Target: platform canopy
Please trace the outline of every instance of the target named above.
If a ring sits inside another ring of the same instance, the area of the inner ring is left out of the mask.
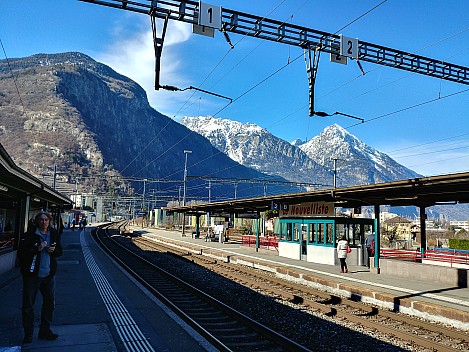
[[[251,211],[261,212],[271,209],[273,204],[280,205],[290,205],[311,202],[321,202],[334,203],[334,207],[349,208],[355,208],[363,206],[377,206],[381,205],[426,207],[443,204],[469,203],[469,172],[410,179],[392,182],[332,189],[263,197],[233,200],[166,208],[169,211],[184,213],[226,212],[233,213]]]
[[[25,196],[30,196],[33,200],[36,199],[42,202],[47,202],[51,205],[59,205],[61,206],[73,203],[68,197],[56,191],[55,190],[16,165],[0,143],[0,208],[10,208],[12,203]]]

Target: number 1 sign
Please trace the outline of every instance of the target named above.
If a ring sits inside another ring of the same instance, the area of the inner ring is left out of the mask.
[[[213,28],[221,30],[222,16],[222,11],[221,6],[217,6],[203,3],[199,0],[199,18],[198,23],[199,25]]]

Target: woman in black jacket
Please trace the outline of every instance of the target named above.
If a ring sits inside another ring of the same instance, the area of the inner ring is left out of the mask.
[[[57,339],[58,335],[53,333],[50,329],[55,305],[55,275],[57,268],[57,262],[56,258],[62,255],[62,247],[59,233],[53,228],[50,225],[52,218],[50,214],[46,212],[40,212],[35,217],[35,226],[28,230],[20,242],[18,254],[23,281],[23,293],[22,314],[24,334],[23,343],[31,343],[34,329],[34,307],[35,301],[38,291],[41,292],[42,298],[41,322],[38,337],[43,339],[52,340]]]

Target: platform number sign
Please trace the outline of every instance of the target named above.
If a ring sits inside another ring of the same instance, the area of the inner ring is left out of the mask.
[[[221,6],[212,5],[199,1],[199,12],[198,23],[200,26],[204,26],[221,30],[222,18],[222,10]]]
[[[340,36],[340,56],[343,56],[348,57],[353,59],[357,59],[358,57],[358,39],[356,38],[352,38],[341,35]]]
[[[330,62],[332,62],[347,65],[348,59],[346,56],[341,56],[340,53],[340,49],[338,44],[331,44]]]

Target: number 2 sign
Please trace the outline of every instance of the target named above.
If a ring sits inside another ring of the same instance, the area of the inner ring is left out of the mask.
[[[358,39],[356,38],[352,38],[341,35],[340,36],[340,56],[343,56],[355,59],[359,58],[358,57]]]
[[[198,23],[199,25],[213,28],[221,30],[222,16],[221,6],[217,6],[203,3],[199,0],[199,18]]]

